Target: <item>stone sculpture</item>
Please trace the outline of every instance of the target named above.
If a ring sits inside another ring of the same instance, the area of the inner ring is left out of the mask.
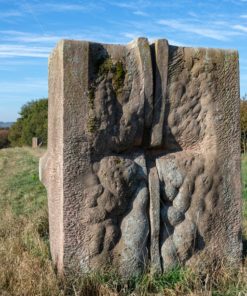
[[[146,38],[140,38],[127,45],[113,45],[67,40],[59,42],[49,59],[49,120],[48,151],[40,162],[40,176],[48,191],[51,255],[61,274],[72,268],[87,272],[113,266],[122,276],[129,276],[143,271],[149,265],[153,272],[163,272],[178,264],[195,264],[199,261],[212,263],[218,260],[225,260],[231,263],[238,263],[241,257],[241,216],[239,86],[238,53],[234,51],[170,46],[166,40],[157,40],[151,46]]]

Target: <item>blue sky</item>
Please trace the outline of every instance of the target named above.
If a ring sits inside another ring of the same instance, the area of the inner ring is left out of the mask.
[[[134,37],[145,36],[152,40],[159,38],[167,38],[170,44],[185,46],[225,48],[239,49],[240,59],[241,95],[247,94],[247,0],[154,0],[150,1],[140,0],[133,1],[107,0],[92,1],[66,0],[59,1],[45,0],[0,0],[0,121],[15,121],[22,105],[31,100],[47,96],[47,57],[59,39],[77,39],[111,43],[129,43]]]

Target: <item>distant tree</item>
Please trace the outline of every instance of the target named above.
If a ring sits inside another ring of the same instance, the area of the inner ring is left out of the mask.
[[[11,146],[15,146],[32,145],[32,137],[37,137],[42,144],[45,145],[47,144],[47,138],[48,116],[48,99],[45,98],[29,102],[22,107],[20,113],[20,117],[11,127],[9,133],[9,141],[11,142]]]
[[[8,147],[10,143],[8,139],[9,130],[7,129],[0,129],[0,149],[5,148],[7,148]]]
[[[246,153],[247,149],[247,94],[241,99],[240,116],[241,134],[241,149],[243,153]]]

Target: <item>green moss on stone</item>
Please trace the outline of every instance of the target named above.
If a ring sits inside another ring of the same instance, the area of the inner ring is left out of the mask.
[[[113,71],[113,67],[114,67],[112,60],[109,58],[108,58],[104,60],[99,67],[99,73],[97,74],[107,76],[108,73]]]
[[[87,130],[91,133],[95,133],[98,127],[97,117],[96,119],[95,115],[90,115],[92,116],[89,116],[87,124]]]
[[[116,164],[121,164],[122,163],[122,159],[118,158],[117,157],[114,161],[115,164],[118,165]]]
[[[97,64],[98,69],[98,73],[96,73],[96,79],[91,85],[88,92],[88,109],[89,113],[88,117],[87,128],[90,133],[95,133],[98,127],[98,123],[96,118],[95,115],[91,115],[89,114],[94,113],[95,103],[95,93],[96,87],[97,89],[96,82],[98,77],[103,76],[106,78],[109,74],[111,74],[112,84],[114,90],[116,94],[120,93],[121,92],[124,85],[125,73],[124,67],[122,62],[120,61],[115,62],[110,58],[106,58],[108,59],[100,60],[100,63]],[[89,112],[92,111],[94,112]]]
[[[88,105],[90,109],[94,109],[94,104],[95,94],[95,90],[92,86],[89,90],[88,97]]]
[[[116,91],[119,92],[123,87],[124,86],[125,72],[123,65],[121,61],[118,61],[115,66],[115,71],[113,79],[113,85]]]
[[[112,83],[113,87],[115,92],[118,93],[122,90],[124,83],[125,76],[125,72],[123,64],[121,61],[117,61],[115,64],[111,58],[107,58],[99,67],[99,75],[102,75],[106,77],[109,73],[113,74]]]

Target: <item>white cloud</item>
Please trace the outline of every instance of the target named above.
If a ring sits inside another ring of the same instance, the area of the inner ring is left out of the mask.
[[[143,35],[142,33],[134,32],[126,32],[121,34],[127,38],[132,40],[138,38],[138,37],[142,37]],[[145,36],[143,37],[147,37],[150,44],[159,39],[165,39],[164,36],[160,36],[156,35],[157,36],[151,35],[149,36]],[[187,43],[187,45],[181,42],[175,40],[169,39],[168,41],[170,45],[179,46],[189,46]]]
[[[132,40],[137,38],[141,36],[142,34],[138,32],[125,32],[121,34],[123,36]]]
[[[188,12],[188,15],[192,16],[194,18],[198,18],[198,14],[197,14],[193,12]]]
[[[72,34],[69,32],[63,32],[59,35],[39,34],[34,34],[29,32],[25,32],[9,30],[0,30],[0,42],[15,42],[26,44],[26,43],[30,44],[31,43],[39,45],[53,46],[54,48],[55,43],[62,39],[86,40],[90,37],[90,41],[103,42],[119,42],[119,37],[114,34],[109,34],[103,31],[99,28],[96,27],[89,30],[81,30],[76,33]]]
[[[0,58],[13,57],[30,57],[43,58],[47,58],[52,49],[53,48],[47,47],[38,47],[21,45],[5,44],[1,44],[0,47]]]
[[[8,81],[3,81],[3,78],[0,82],[0,102],[1,106],[0,111],[0,116],[1,120],[6,121],[15,121],[18,116],[18,112],[20,111],[21,106],[28,101],[39,98],[43,97],[47,97],[48,87],[47,78],[43,77],[42,78],[32,77],[29,76],[25,78],[19,76],[16,80]]]
[[[233,28],[239,30],[243,32],[247,32],[247,26],[240,25],[237,25],[233,26]]]
[[[9,82],[7,81],[1,81],[0,84],[0,97],[4,97],[4,95],[10,95],[14,96],[16,94],[29,94],[36,93],[40,92],[40,94],[45,94],[47,91],[47,80],[45,79],[29,78],[25,78],[27,79],[21,79],[18,81]]]
[[[154,1],[141,0],[120,2],[120,1],[118,2],[106,0],[104,1],[109,5],[111,5],[122,8],[135,11],[136,12],[140,12],[140,8],[141,9],[149,7],[154,7],[155,5]],[[163,3],[159,2],[160,6]],[[144,13],[146,14],[145,11]],[[141,15],[140,13],[139,15]],[[142,14],[142,11],[141,12]]]
[[[138,10],[141,8],[160,8],[158,9],[172,7],[177,4],[170,1],[151,1],[145,0],[127,1],[121,1],[103,0],[109,5],[111,5],[131,10]]]
[[[1,19],[6,18],[15,17],[19,17],[23,15],[20,11],[1,11],[0,13],[0,17]]]
[[[136,11],[134,11],[133,14],[141,16],[147,16],[149,15],[145,12],[138,10]]]
[[[228,31],[219,29],[215,29],[207,28],[201,26],[197,24],[196,25],[191,23],[182,22],[177,20],[171,19],[167,20],[159,20],[158,23],[159,24],[169,27],[173,29],[178,30],[183,32],[194,33],[194,34],[213,39],[222,41],[226,41],[230,39],[228,38],[235,35],[240,35],[240,33],[232,31]]]
[[[44,34],[42,35],[35,34],[27,32],[16,31],[10,30],[2,30],[0,33],[1,35],[0,40],[7,41],[15,42],[32,43],[47,43],[51,42],[53,43],[58,41],[58,40],[63,38],[63,36],[56,36]]]
[[[24,67],[25,70],[26,68],[27,67],[40,67],[44,66],[44,59],[31,58],[31,59],[28,57],[24,57],[18,58],[20,57],[13,58],[11,55],[10,57],[6,57],[1,59],[0,66],[0,71],[11,72],[15,73]]]
[[[169,45],[176,46],[180,46],[184,47],[184,46],[188,46],[188,44],[186,45],[185,44],[175,40],[169,39],[168,41]],[[149,39],[149,43],[152,43],[159,39],[166,39],[163,37],[159,37],[159,36],[157,37],[150,37]]]
[[[245,15],[240,15],[240,18],[247,18],[247,14],[243,14]]]
[[[44,3],[40,6],[37,7],[39,8],[46,9],[54,11],[84,11],[88,9],[88,6],[84,5],[77,4],[63,3]]]
[[[89,1],[85,4],[80,4],[76,3],[66,2],[57,1],[57,3],[44,1],[42,2],[35,3],[35,2],[30,3],[26,1],[24,1],[21,6],[22,10],[29,13],[33,14],[36,18],[36,12],[64,12],[73,12],[80,11],[78,12],[86,11],[99,8],[99,5],[96,6]]]
[[[138,8],[141,7],[137,4],[139,3],[133,2],[113,2],[109,1],[108,4],[122,8],[124,8],[134,10],[138,10]]]
[[[119,3],[117,2],[115,3],[111,3],[111,4],[116,6],[118,7],[130,9],[136,9],[137,7],[137,5],[132,3],[131,3],[124,2],[126,3],[121,2],[123,3],[119,2]]]

